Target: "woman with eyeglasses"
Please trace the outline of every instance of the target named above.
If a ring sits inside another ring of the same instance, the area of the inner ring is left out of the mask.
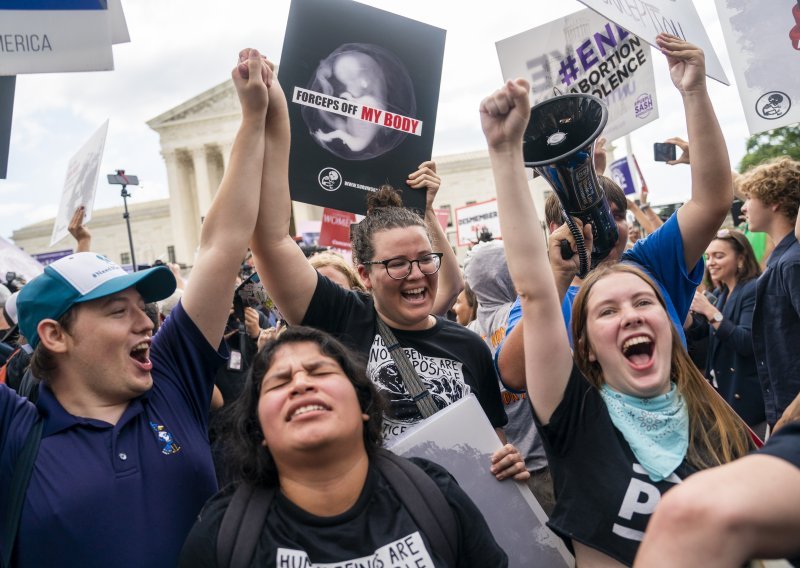
[[[692,312],[705,318],[695,323],[688,333],[695,336],[706,335],[709,340],[705,371],[706,377],[747,424],[763,437],[766,425],[765,408],[760,381],[758,377],[751,335],[751,326],[756,297],[756,281],[761,272],[752,247],[744,234],[736,230],[723,229],[719,231],[707,249],[707,267],[712,280],[717,286],[711,297],[699,292],[695,294],[691,307]]]
[[[433,200],[440,183],[433,162],[425,162],[405,182],[411,189],[426,189],[425,218],[402,206],[398,193],[386,186],[369,195],[367,215],[350,229],[354,263],[368,293],[345,290],[314,270],[289,235],[291,208],[288,174],[290,137],[285,97],[278,112],[271,100],[259,217],[252,244],[255,262],[267,291],[290,324],[300,324],[328,331],[367,358],[367,373],[388,403],[382,434],[385,440],[397,436],[424,419],[405,383],[379,330],[379,319],[393,332],[423,386],[427,388],[438,410],[473,392],[505,446],[492,456],[492,471],[498,479],[512,478],[525,481],[529,476],[520,453],[504,439],[502,428],[507,420],[500,397],[496,374],[489,350],[478,335],[437,315],[447,312],[456,296],[448,289],[443,296],[438,294],[440,285],[439,270],[459,273],[456,259],[432,209]]]

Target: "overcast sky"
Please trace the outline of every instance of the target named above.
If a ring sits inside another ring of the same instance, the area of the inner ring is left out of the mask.
[[[132,42],[114,46],[115,70],[109,72],[20,75],[17,82],[7,180],[0,180],[0,236],[9,237],[15,229],[56,215],[69,159],[107,118],[110,122],[95,209],[122,205],[118,186],[109,186],[104,177],[118,168],[139,176],[141,186],[132,190],[134,203],[168,196],[165,170],[156,133],[147,127],[146,121],[227,79],[241,47],[255,47],[279,63],[289,5],[286,0],[122,0]],[[502,83],[494,42],[584,8],[577,0],[498,0],[454,3],[430,0],[366,0],[368,4],[445,29],[447,38],[433,156],[485,149],[477,111],[479,101]],[[685,200],[689,191],[688,167],[672,167],[652,161],[652,143],[674,135],[687,136],[680,97],[671,83],[664,58],[655,53],[655,68],[660,119],[632,133],[633,147],[650,188],[653,203]],[[736,89],[709,80],[711,96],[724,132],[734,168],[744,154],[747,129]],[[713,0],[693,0],[729,78],[734,80]],[[624,155],[622,140],[617,155]]]

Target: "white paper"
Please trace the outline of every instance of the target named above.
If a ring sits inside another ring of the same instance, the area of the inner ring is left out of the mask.
[[[4,279],[7,272],[15,272],[19,275],[21,275],[28,281],[37,276],[43,272],[43,266],[37,261],[18,247],[4,238],[0,237],[0,276]]]
[[[121,1],[122,0],[108,0],[108,7],[111,30],[111,39],[113,44],[126,43],[130,42],[130,37]]]
[[[717,55],[705,30],[705,25],[701,20],[691,0],[578,0],[583,4],[638,36],[654,46],[656,36],[663,31],[678,36],[700,47],[705,53],[706,74],[726,85],[730,84]]]
[[[800,8],[795,0],[774,0],[767,4],[750,0],[716,0],[716,5],[748,127],[751,135],[772,129],[800,122],[800,50],[795,50],[789,33],[796,29],[795,35],[800,34]]]
[[[108,127],[108,119],[91,137],[69,161],[64,187],[49,246],[52,246],[69,234],[68,227],[74,213],[79,206],[85,206],[84,224],[88,222],[91,218],[95,195]]]
[[[469,395],[438,412],[391,441],[388,448],[401,456],[425,458],[447,469],[481,511],[496,541],[508,556],[510,568],[557,568],[574,566],[574,560],[560,539],[545,524],[547,517],[526,484],[510,480],[498,481],[490,471],[490,458],[502,445],[474,395]]]

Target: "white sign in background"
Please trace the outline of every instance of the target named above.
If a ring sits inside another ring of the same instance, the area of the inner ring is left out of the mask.
[[[0,75],[10,75],[55,72],[113,70],[112,38],[112,28],[108,9],[80,10],[20,10],[0,10]],[[128,32],[118,30],[117,37],[124,37]]]
[[[730,84],[717,55],[713,48],[704,26],[691,0],[578,0],[583,4],[655,46],[655,38],[659,33],[664,32],[678,36],[700,47],[705,53],[706,75],[726,85]],[[750,1],[754,4],[765,5],[760,2]]]
[[[526,483],[510,480],[498,481],[489,470],[491,455],[502,445],[475,396],[470,394],[422,421],[388,443],[388,449],[402,456],[428,459],[448,470],[481,512],[495,539],[508,556],[508,568],[572,568],[575,561],[561,540],[546,525],[547,517]]]
[[[658,112],[651,52],[647,43],[592,11],[586,9],[497,42],[496,46],[504,80],[525,77],[531,84],[531,105],[537,104],[555,95],[554,87],[562,93],[583,93],[600,97],[609,107],[609,120],[603,134],[609,140],[617,139],[658,118]]]
[[[796,36],[800,36],[800,7],[795,0],[774,0],[767,4],[750,0],[716,0],[716,6],[749,130],[752,135],[768,130],[800,122],[800,50],[795,49],[790,34],[797,27]]]
[[[108,119],[92,136],[69,161],[64,187],[49,246],[52,246],[69,234],[68,227],[72,217],[79,206],[85,206],[84,223],[88,222],[91,218],[95,195],[108,127]]]
[[[500,238],[501,236],[497,205],[497,200],[493,199],[488,201],[464,206],[456,209],[455,212],[458,246],[465,246],[476,240],[478,235],[484,227],[489,230],[494,238]]]

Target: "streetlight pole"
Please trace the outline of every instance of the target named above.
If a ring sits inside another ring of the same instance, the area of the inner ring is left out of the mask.
[[[123,217],[126,222],[132,266],[133,271],[136,272],[138,268],[136,263],[130,223],[130,218],[127,206],[127,198],[132,196],[127,190],[128,185],[138,186],[138,177],[133,175],[126,175],[124,170],[116,170],[116,174],[109,174],[107,177],[109,184],[122,185],[121,194],[124,204],[124,212]]]

